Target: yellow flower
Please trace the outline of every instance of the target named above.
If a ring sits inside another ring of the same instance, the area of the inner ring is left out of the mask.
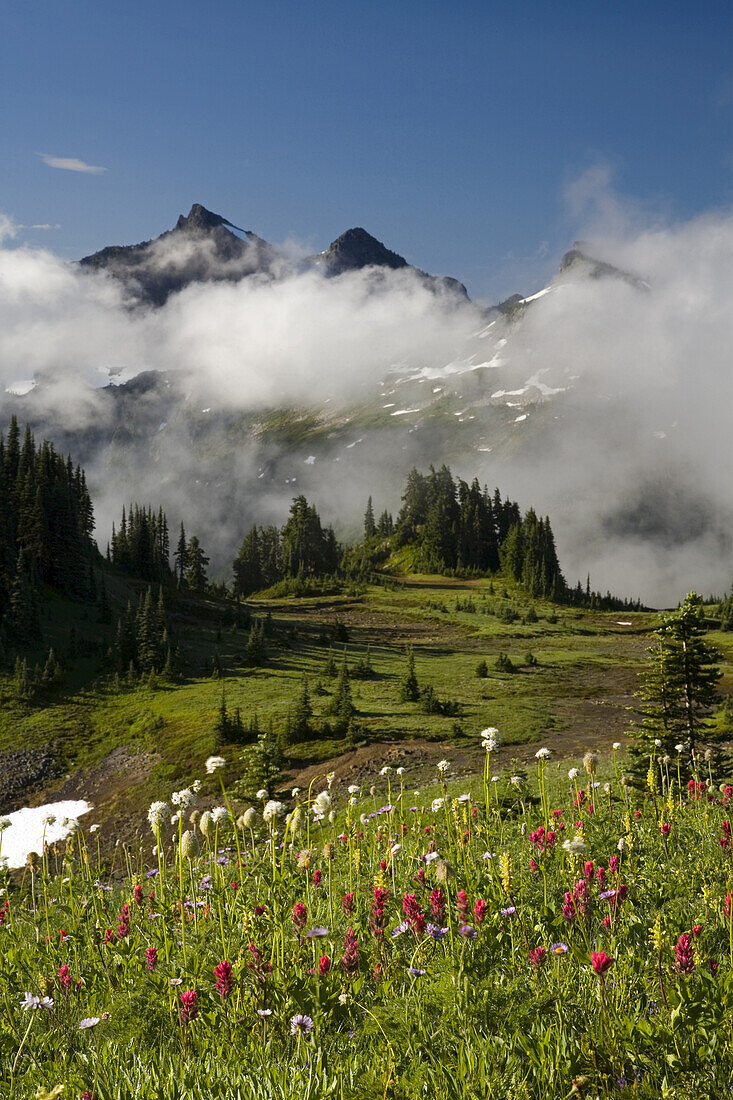
[[[39,1087],[35,1095],[37,1100],[53,1100],[63,1092],[64,1088],[63,1084],[55,1085],[53,1089],[49,1090],[42,1086]]]

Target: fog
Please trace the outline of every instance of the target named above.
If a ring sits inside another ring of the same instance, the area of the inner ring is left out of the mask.
[[[723,211],[682,223],[650,224],[613,195],[602,178],[579,181],[570,197],[584,251],[636,277],[592,278],[583,264],[570,268],[511,321],[428,283],[411,269],[351,272],[334,278],[299,267],[296,245],[279,251],[281,262],[238,282],[196,283],[173,295],[158,309],[135,307],[126,288],[109,276],[85,272],[46,251],[22,247],[10,217],[0,217],[0,410],[5,423],[13,411],[85,463],[95,500],[101,547],[124,500],[160,503],[200,537],[223,574],[250,522],[282,522],[293,493],[306,490],[343,537],[357,530],[370,492],[376,508],[396,508],[405,471],[410,464],[449,461],[455,473],[487,482],[551,515],[565,576],[571,581],[590,572],[592,585],[659,605],[676,603],[688,589],[722,592],[733,581],[733,371],[733,216]],[[317,417],[303,436],[262,430],[272,409],[316,409]],[[442,397],[460,398],[472,411],[448,423],[430,416],[428,398],[443,379]],[[521,389],[538,376],[551,395],[516,400],[520,423],[491,394]],[[148,371],[166,372],[161,384],[104,389]],[[166,256],[166,263],[188,263],[191,257]]]

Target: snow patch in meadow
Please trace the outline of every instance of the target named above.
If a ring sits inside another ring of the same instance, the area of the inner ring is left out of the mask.
[[[11,824],[2,833],[0,856],[10,869],[16,869],[24,866],[28,852],[35,851],[41,855],[43,846],[45,829],[45,842],[50,843],[65,839],[71,831],[71,825],[63,822],[72,822],[93,808],[91,804],[83,800],[68,800],[32,808],[25,808],[6,815]],[[45,819],[50,815],[56,816],[53,824],[44,825]]]

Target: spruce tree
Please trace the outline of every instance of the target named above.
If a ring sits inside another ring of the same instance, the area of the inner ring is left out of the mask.
[[[414,653],[411,645],[407,650],[407,666],[405,674],[401,682],[399,696],[400,702],[416,702],[420,696],[420,692],[415,667]]]
[[[640,708],[641,722],[635,723],[631,733],[635,743],[630,748],[631,770],[639,780],[645,776],[650,757],[680,757],[683,774],[689,774],[691,756],[705,744],[715,743],[718,739],[708,719],[713,708],[719,700],[718,683],[722,674],[717,664],[721,654],[706,642],[701,599],[691,591],[678,611],[663,614],[652,646],[647,650],[648,660],[637,695],[642,704]],[[677,745],[685,746],[678,754]]]
[[[372,503],[372,497],[369,495],[366,511],[364,517],[364,536],[365,540],[372,539],[376,533],[376,528]]]

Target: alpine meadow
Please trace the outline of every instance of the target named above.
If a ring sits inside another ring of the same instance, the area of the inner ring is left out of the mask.
[[[15,1100],[708,1100],[730,1096],[733,1071],[733,216],[731,205],[731,8],[715,0],[695,14],[670,5],[481,5],[231,3],[100,6],[40,2],[8,11],[0,57],[4,111],[0,253],[0,1098]]]

